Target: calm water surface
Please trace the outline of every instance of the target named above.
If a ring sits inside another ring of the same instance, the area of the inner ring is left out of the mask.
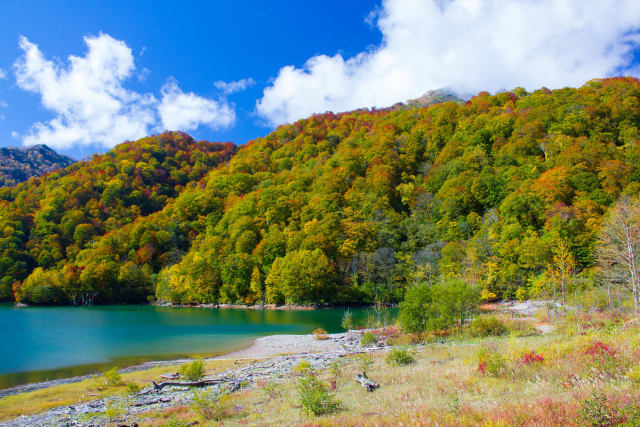
[[[31,382],[84,374],[112,365],[125,366],[150,360],[168,359],[198,355],[205,356],[228,351],[245,346],[257,337],[277,333],[308,333],[321,326],[329,332],[339,332],[343,309],[329,309],[306,311],[181,308],[146,306],[42,307],[16,308],[11,305],[0,305],[0,388]],[[354,309],[356,319],[366,317],[365,309]]]

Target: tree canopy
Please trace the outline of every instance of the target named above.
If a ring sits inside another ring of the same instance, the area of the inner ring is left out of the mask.
[[[196,142],[183,134],[165,134],[120,146],[101,157],[0,192],[0,275],[5,297],[28,295],[20,290],[37,268],[61,273],[60,286],[67,301],[78,303],[74,295],[94,295],[96,301],[136,301],[151,295],[170,302],[278,302],[313,303],[399,301],[414,284],[461,280],[486,294],[510,299],[542,278],[566,277],[568,265],[574,275],[593,269],[596,242],[603,216],[617,199],[640,190],[640,82],[632,78],[593,79],[580,88],[542,89],[529,93],[521,89],[491,95],[483,92],[463,104],[455,102],[321,114],[284,126],[235,150],[229,145]]]

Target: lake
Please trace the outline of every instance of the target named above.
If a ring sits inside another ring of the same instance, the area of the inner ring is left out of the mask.
[[[340,325],[344,309],[325,309],[304,311],[160,307],[144,305],[95,306],[89,307],[36,307],[16,308],[12,305],[2,304],[0,310],[0,388],[33,382],[85,374],[114,365],[122,367],[150,360],[166,360],[186,357],[215,355],[249,345],[257,337],[273,334],[294,334],[309,333],[320,326],[331,333],[343,331]],[[357,322],[364,325],[367,309],[351,309]]]

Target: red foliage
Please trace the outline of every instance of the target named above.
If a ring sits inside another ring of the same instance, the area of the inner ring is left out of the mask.
[[[602,358],[603,357],[614,357],[619,351],[613,347],[603,343],[600,341],[595,341],[585,350],[585,354],[594,357]]]
[[[528,353],[524,353],[520,358],[519,362],[522,364],[528,365],[536,363],[540,363],[544,362],[544,357],[540,354],[535,353],[535,351],[532,351]]]
[[[487,362],[480,362],[478,365],[477,369],[481,374],[485,374],[485,373],[487,366]]]

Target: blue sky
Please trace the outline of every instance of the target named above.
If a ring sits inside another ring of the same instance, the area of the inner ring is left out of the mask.
[[[277,124],[296,120],[315,112],[342,111],[365,106],[385,106],[421,95],[428,90],[446,86],[460,92],[493,91],[521,86],[528,88],[577,86],[592,78],[619,74],[638,75],[640,4],[634,0],[621,0],[613,4],[594,0],[444,0],[326,1],[320,2],[246,0],[242,1],[37,1],[3,2],[0,8],[0,104],[0,146],[42,143],[78,158],[93,152],[103,152],[117,143],[169,128],[186,130],[197,138],[242,143],[271,131]]]

